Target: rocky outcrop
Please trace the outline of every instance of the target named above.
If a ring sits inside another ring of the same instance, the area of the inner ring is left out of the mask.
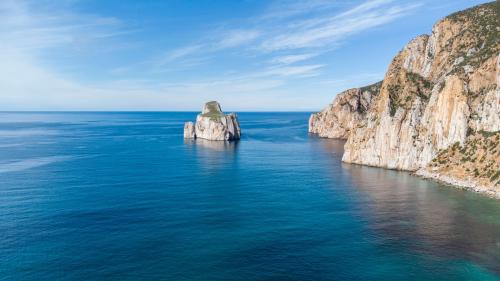
[[[309,121],[309,133],[317,134],[321,137],[332,138],[347,139],[352,130],[356,128],[360,122],[364,119],[367,111],[370,107],[374,98],[379,93],[382,82],[379,82],[366,87],[350,89],[339,94],[337,96],[334,102],[320,112],[311,115]]]
[[[349,130],[343,158],[344,162],[413,171],[422,170],[421,174],[435,173],[462,183],[464,178],[444,167],[453,165],[450,161],[438,161],[429,171],[429,164],[443,151],[456,144],[466,147],[472,143],[471,138],[480,132],[494,133],[500,130],[500,90],[498,83],[500,79],[499,2],[492,2],[453,14],[441,20],[433,27],[432,34],[419,36],[410,42],[392,61],[381,85],[379,92],[367,107],[367,111],[354,128]],[[330,133],[322,131],[322,135],[332,137],[343,137],[336,128],[352,128],[352,120],[358,118],[358,113],[353,111],[350,117],[342,117],[349,122],[345,124],[328,125],[329,120],[341,120],[332,118],[320,125],[313,121],[314,128],[325,127],[333,128]],[[474,172],[463,170],[468,182],[479,187],[473,189],[496,191],[500,190],[499,183],[495,181],[482,181]],[[492,159],[492,166],[498,170],[500,166],[500,156]],[[338,112],[329,114],[337,117],[346,111],[334,109]],[[498,151],[499,142],[491,141],[488,145],[495,145]]]
[[[240,139],[241,132],[238,120],[236,114],[233,113],[226,115],[222,112],[220,105],[216,101],[212,101],[205,104],[202,113],[198,114],[195,125],[193,122],[186,122],[184,126],[184,138],[192,139],[199,138],[208,140],[225,141],[236,140]]]
[[[491,196],[500,199],[500,188],[493,188],[500,184],[500,165],[499,161],[500,157],[500,131],[494,132],[480,131],[472,135],[469,135],[465,143],[461,144],[457,142],[445,149],[439,151],[436,157],[425,167],[417,171],[417,175],[433,178],[443,182],[468,188],[478,192],[486,193]]]
[[[184,126],[184,138],[187,139],[192,139],[196,138],[195,130],[195,126],[193,122],[186,122]]]

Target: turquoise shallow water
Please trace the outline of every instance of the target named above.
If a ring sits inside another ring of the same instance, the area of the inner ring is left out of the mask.
[[[0,280],[500,280],[500,201],[441,185],[400,172],[340,163],[343,142],[307,136],[307,113],[239,113],[244,138],[238,143],[187,141],[182,140],[183,121],[195,119],[195,113],[0,113]]]

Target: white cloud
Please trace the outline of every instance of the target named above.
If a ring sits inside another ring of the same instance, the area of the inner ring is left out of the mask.
[[[309,77],[316,76],[319,74],[318,70],[326,65],[319,64],[315,64],[313,65],[291,66],[273,68],[267,71],[266,74],[267,75],[290,76]]]
[[[379,8],[383,6],[394,2],[394,0],[372,0],[361,4],[340,14],[339,17],[344,17],[355,16],[360,15],[367,12],[371,12],[375,9]]]
[[[216,44],[216,49],[232,48],[240,45],[249,43],[253,41],[260,36],[260,32],[256,30],[247,30],[241,29],[243,30],[231,30],[224,33],[219,43]]]
[[[273,58],[270,62],[274,64],[283,64],[285,65],[303,61],[315,57],[320,54],[306,53],[304,54],[300,54],[281,56]]]
[[[368,1],[342,13],[338,13],[339,2],[323,0],[300,2],[280,2],[265,13],[257,16],[257,21],[250,19],[213,32],[207,31],[204,37],[181,47],[151,54],[149,58],[140,57],[137,62],[102,70],[106,73],[112,73],[118,80],[107,80],[99,82],[90,82],[68,77],[54,66],[45,64],[51,57],[43,55],[45,51],[71,52],[80,49],[110,51],[131,43],[125,40],[111,40],[138,30],[126,26],[120,19],[96,15],[78,14],[62,9],[52,13],[50,9],[37,9],[32,2],[0,0],[0,98],[0,110],[187,110],[197,110],[198,105],[207,100],[217,99],[231,109],[268,109],[299,106],[319,105],[324,101],[311,99],[300,101],[300,91],[287,85],[295,79],[318,76],[325,72],[325,64],[311,63],[311,59],[327,52],[350,36],[396,19],[415,8],[413,4],[395,4],[389,0]],[[225,69],[220,73],[210,73],[210,77],[181,77],[177,84],[161,71],[178,71],[214,62],[213,57],[223,58],[229,48],[232,55],[252,56],[252,66],[244,69]],[[143,74],[159,73],[165,77],[146,80],[120,80],[126,74]],[[303,87],[319,87],[320,83],[310,86],[304,83]],[[295,97],[288,96],[292,92],[297,92]],[[233,70],[236,74],[226,75]],[[340,84],[332,82],[328,86]]]
[[[197,55],[220,51],[229,48],[240,47],[239,51],[244,50],[251,50],[265,53],[275,53],[283,51],[296,51],[300,53],[284,55],[271,59],[271,63],[288,64],[307,60],[314,57],[312,53],[327,52],[332,50],[348,38],[353,35],[390,22],[405,15],[420,5],[412,2],[397,3],[393,0],[377,0],[367,1],[342,12],[337,11],[339,7],[344,7],[347,3],[322,0],[302,2],[277,1],[263,14],[256,17],[257,20],[251,21],[246,28],[225,30],[220,30],[215,34],[202,39],[200,43],[182,48],[181,50],[190,50],[195,45],[197,53],[189,51],[189,55]],[[303,54],[304,49],[311,54]]]
[[[160,58],[156,59],[155,60],[156,64],[160,65],[164,65],[168,63],[172,62],[176,60],[182,59],[193,54],[197,53],[202,50],[203,50],[203,46],[201,45],[192,45],[190,46],[186,46],[182,47],[169,51],[165,52]]]
[[[193,44],[180,47],[176,49],[166,51],[165,53],[153,59],[153,65],[162,66],[175,62],[177,67],[183,68],[191,66],[196,66],[203,62],[207,62],[207,55],[211,53],[224,50],[230,48],[234,48],[251,42],[258,38],[260,34],[257,30],[251,30],[239,29],[237,30],[230,30],[220,31],[214,35],[208,36],[199,42]]]
[[[75,14],[65,11],[57,11],[57,14],[52,11],[47,11],[35,6],[31,3],[20,1],[12,1],[6,0],[0,2],[0,40],[2,43],[2,48],[11,48],[27,50],[33,49],[38,50],[57,47],[68,46],[80,49],[91,43],[108,39],[137,31],[131,29],[127,30],[122,27],[121,21],[113,17],[105,17],[90,15]]]
[[[199,110],[199,105],[208,100],[216,99],[222,102],[227,108],[242,109],[257,108],[259,102],[275,99],[271,93],[283,85],[283,80],[266,77],[258,77],[254,75],[234,76],[217,79],[210,79],[177,83],[161,83],[154,81],[127,80],[123,81],[110,81],[96,85],[80,83],[66,78],[48,69],[41,67],[39,62],[26,56],[18,51],[13,50],[6,52],[0,52],[0,59],[2,66],[0,70],[0,110],[164,110]],[[241,101],[251,96],[255,98],[254,102],[247,103],[242,105]],[[271,105],[276,104],[270,101]]]
[[[279,30],[275,32],[276,36],[270,36],[262,42],[261,47],[264,51],[276,51],[288,49],[315,48],[328,46],[338,43],[352,35],[392,21],[404,15],[419,5],[414,4],[398,5],[388,6],[393,1],[387,0],[379,0],[372,2],[367,2],[340,14],[324,14],[313,19],[300,20],[287,25],[284,30]]]

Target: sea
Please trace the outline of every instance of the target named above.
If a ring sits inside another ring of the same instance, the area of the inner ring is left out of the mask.
[[[308,112],[238,112],[243,138],[235,143],[183,139],[183,122],[195,120],[197,112],[1,112],[0,117],[0,280],[198,280],[202,281],[235,280],[455,280],[500,280],[500,201],[417,177],[410,173],[341,163],[344,141],[318,138],[307,133]]]

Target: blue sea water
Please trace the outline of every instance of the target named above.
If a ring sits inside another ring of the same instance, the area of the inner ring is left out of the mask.
[[[0,113],[0,280],[320,280],[500,280],[500,201],[419,178],[407,173],[340,163],[344,142],[318,138],[307,134],[308,113],[239,113],[244,139],[234,143],[182,140],[183,121],[194,120],[196,113]]]

